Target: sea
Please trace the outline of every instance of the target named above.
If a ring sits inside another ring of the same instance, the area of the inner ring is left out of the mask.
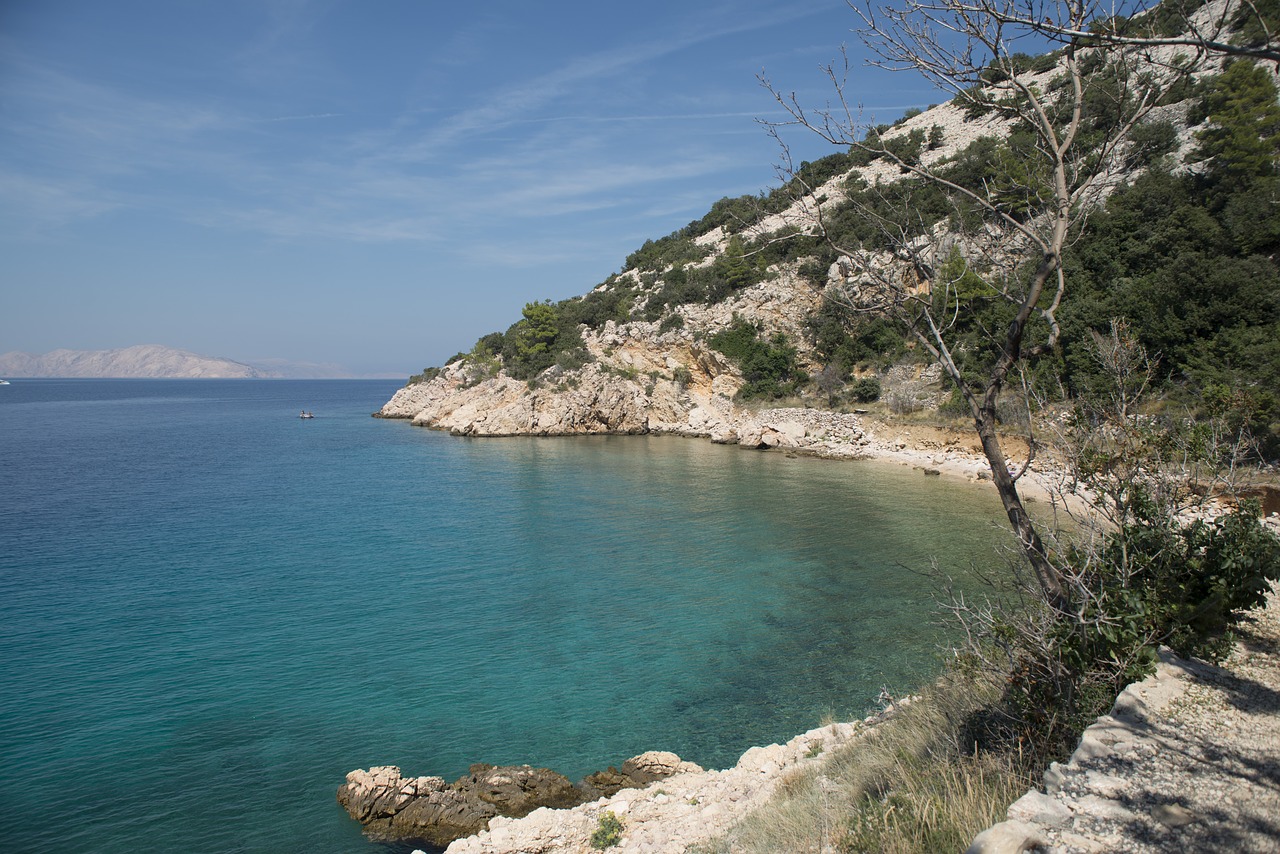
[[[402,383],[396,381],[182,380],[66,380],[14,380],[0,392],[0,849],[7,852],[380,852],[334,800],[347,771],[378,765],[454,780],[476,762],[545,765],[576,779],[647,750],[669,750],[706,767],[729,767],[747,748],[786,740],[827,720],[861,718],[884,690],[901,695],[936,674],[948,630],[936,618],[946,575],[963,591],[997,563],[1001,508],[988,488],[885,463],[824,461],[667,436],[466,439],[372,416]]]

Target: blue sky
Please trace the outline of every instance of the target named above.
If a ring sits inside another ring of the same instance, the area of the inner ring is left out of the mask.
[[[819,67],[855,41],[853,16],[841,0],[737,0],[733,2],[437,2],[433,0],[116,0],[2,0],[0,11],[0,350],[107,349],[154,342],[243,361],[282,359],[332,364],[357,375],[408,375],[469,347],[479,335],[509,326],[526,301],[582,294],[620,268],[627,253],[698,218],[720,197],[759,192],[776,184],[777,147],[755,120],[780,117],[757,73],[817,105],[830,97]],[[880,121],[943,98],[917,78],[866,71],[856,78],[857,98]],[[828,153],[819,140],[797,133],[789,138],[801,160]]]

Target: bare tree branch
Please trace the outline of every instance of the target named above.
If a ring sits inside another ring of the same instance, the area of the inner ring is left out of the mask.
[[[952,177],[947,162],[926,162],[894,145],[906,131],[882,133],[865,122],[850,93],[850,65],[847,51],[822,70],[834,88],[834,104],[812,110],[761,78],[789,119],[771,126],[781,144],[781,128],[803,127],[826,141],[897,167],[898,179],[943,190],[958,213],[939,227],[909,209],[892,219],[853,198],[850,204],[879,229],[889,250],[837,245],[827,229],[827,213],[819,199],[804,209],[841,258],[850,259],[833,296],[855,311],[880,312],[896,318],[940,366],[967,405],[1008,518],[1045,599],[1056,612],[1073,610],[1071,586],[1024,508],[1017,484],[1032,466],[1037,444],[1030,434],[1028,460],[1014,470],[1003,447],[998,409],[1003,395],[1018,393],[1030,412],[1029,369],[1040,359],[1056,351],[1062,331],[1057,317],[1070,282],[1062,254],[1081,229],[1091,207],[1105,198],[1133,129],[1147,116],[1166,87],[1190,66],[1170,61],[1156,66],[1143,57],[1147,46],[1098,39],[1092,32],[1101,12],[1095,0],[910,0],[889,6],[863,0],[849,3],[863,25],[858,34],[872,53],[871,66],[914,72],[956,95],[959,102],[994,108],[1004,121],[1029,136],[1021,184],[1000,188],[985,181],[975,186]],[[979,382],[966,375],[953,340],[964,310],[960,293],[940,273],[948,256],[957,253],[991,295],[1008,302],[1014,311],[1004,330],[987,330],[994,354]],[[1053,76],[1029,74],[1017,47],[1055,32],[1064,46]],[[983,229],[966,237],[959,227],[962,205],[978,213]],[[1080,146],[1088,120],[1091,137],[1087,149]],[[1009,387],[1014,371],[1022,380],[1021,390]],[[1099,140],[1096,128],[1103,119],[1107,128]],[[1104,72],[1087,76],[1085,63]]]

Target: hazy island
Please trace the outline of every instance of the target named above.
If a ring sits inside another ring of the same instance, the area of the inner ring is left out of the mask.
[[[205,356],[161,345],[139,345],[125,348],[93,351],[60,349],[39,355],[14,351],[0,355],[0,376],[16,378],[141,378],[192,379],[200,378],[243,379],[276,378],[281,374],[224,358]]]

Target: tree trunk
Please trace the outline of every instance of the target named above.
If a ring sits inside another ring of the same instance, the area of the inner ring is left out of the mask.
[[[999,441],[993,411],[984,411],[975,420],[975,426],[991,469],[993,480],[1009,520],[1025,556],[1031,565],[1045,599],[1051,607],[1060,613],[1066,613],[1069,605],[1060,573],[1049,559],[1046,549],[1023,505],[1015,481],[1009,471],[1008,462]]]

